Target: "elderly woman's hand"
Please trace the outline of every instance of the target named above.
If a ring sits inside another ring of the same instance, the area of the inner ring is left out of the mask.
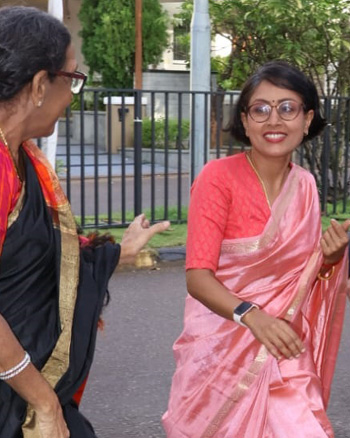
[[[300,357],[298,356],[306,350],[300,338],[291,327],[289,323],[281,319],[274,317],[259,309],[253,309],[244,316],[242,320],[249,328],[257,340],[262,343],[273,356],[278,360],[283,356],[289,359]]]
[[[65,421],[63,415],[62,409],[58,400],[49,407],[48,406],[44,409],[36,409],[36,411],[40,433],[40,438],[69,438],[70,434]]]
[[[135,257],[139,252],[155,234],[162,232],[168,229],[170,225],[170,221],[165,221],[157,223],[151,226],[148,220],[146,219],[144,213],[135,218],[126,230],[122,238],[121,242],[121,246],[120,263],[125,263],[132,262]]]
[[[341,224],[335,220],[331,218],[331,224],[328,228],[324,233],[322,237],[320,242],[324,257],[324,265],[334,265],[338,263],[342,258],[349,242],[349,238],[347,232],[349,228],[350,224],[350,220],[347,220]]]

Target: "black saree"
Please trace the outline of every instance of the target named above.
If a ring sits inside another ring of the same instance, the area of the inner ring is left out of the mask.
[[[107,289],[108,281],[114,270],[119,260],[120,246],[108,242],[104,245],[93,249],[87,247],[83,248],[81,254],[80,272],[78,292],[74,316],[72,339],[70,354],[70,364],[68,370],[57,384],[56,390],[64,410],[64,414],[71,434],[71,438],[96,437],[90,424],[81,414],[72,398],[83,382],[90,371],[94,355],[98,323]]]
[[[59,358],[54,357],[53,364],[49,366],[57,344],[62,333],[62,317],[66,321],[60,312],[62,290],[69,296],[70,288],[74,289],[74,281],[62,283],[62,251],[66,246],[60,240],[77,239],[77,236],[64,235],[55,224],[54,212],[45,199],[34,167],[30,159],[25,155],[26,174],[25,191],[22,207],[19,211],[18,216],[8,228],[0,261],[0,313],[5,318],[24,349],[28,351],[35,366],[40,370],[45,369],[44,376],[48,378],[51,369],[56,375]],[[74,394],[88,374],[92,363],[95,346],[97,327],[109,279],[119,260],[120,246],[109,243],[94,249],[87,247],[80,250],[79,286],[73,292],[74,315],[68,349],[70,362],[59,379],[53,380],[72,438],[92,438],[96,437],[90,424],[80,413],[72,398]],[[23,424],[27,416],[27,403],[18,396],[5,382],[0,381],[0,438],[21,438],[27,436]],[[38,437],[37,426],[33,425],[29,436]],[[65,254],[68,261],[71,255]]]

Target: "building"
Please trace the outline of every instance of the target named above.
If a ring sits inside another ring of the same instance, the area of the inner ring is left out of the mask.
[[[64,8],[64,22],[68,28],[72,36],[73,42],[76,49],[76,55],[79,67],[81,69],[88,72],[88,68],[84,66],[84,61],[83,57],[81,53],[81,39],[79,36],[79,32],[81,28],[78,16],[81,4],[81,0],[62,0]],[[19,5],[32,6],[47,11],[48,7],[48,0],[0,0],[0,6],[11,5]]]
[[[174,26],[174,15],[180,12],[183,1],[164,0],[160,0],[160,3],[169,16],[169,46],[164,52],[162,62],[156,66],[155,70],[170,71],[184,71],[188,70],[186,56],[177,37],[190,30],[179,26]],[[64,7],[64,22],[71,32],[76,51],[77,58],[80,70],[88,71],[87,67],[84,68],[84,60],[81,51],[81,39],[78,34],[81,28],[80,22],[78,16],[81,4],[81,0],[62,0]],[[48,10],[48,0],[0,0],[0,5],[25,5],[37,7],[44,10]],[[218,36],[215,40],[212,47],[212,52],[216,55],[220,54],[223,55],[228,54],[230,47],[229,42]]]
[[[164,10],[168,13],[170,20],[168,34],[169,32],[169,47],[164,53],[163,58],[163,62],[158,65],[156,69],[177,71],[180,70],[185,70],[188,68],[186,60],[186,55],[182,49],[181,44],[179,42],[178,37],[189,32],[189,29],[182,27],[180,22],[180,26],[174,26],[174,22],[176,22],[176,18],[173,17],[180,12],[183,1],[163,0],[159,0]],[[231,44],[229,40],[217,34],[212,43],[212,56],[227,56],[231,51]]]
[[[68,28],[72,36],[76,52],[79,68],[87,71],[87,68],[84,69],[84,60],[81,51],[81,39],[79,35],[81,28],[80,22],[78,16],[81,4],[81,0],[62,0],[64,8],[64,22]],[[179,52],[175,50],[175,57],[174,54],[174,29],[172,25],[169,29],[169,48],[164,52],[163,61],[157,68],[164,70],[186,70],[186,63],[184,58],[182,55],[182,59],[177,59],[176,57]],[[18,5],[33,6],[43,10],[48,10],[48,0],[0,0],[0,6],[9,5]],[[160,0],[160,2],[169,15],[171,19],[180,9],[182,1],[177,2],[166,0]]]
[[[162,70],[183,71],[187,69],[186,57],[181,47],[181,44],[178,43],[178,36],[182,36],[183,32],[188,32],[188,30],[180,26],[174,26],[174,15],[180,12],[183,1],[160,0],[161,5],[168,15],[170,20],[168,32],[169,36],[169,45],[168,49],[164,51],[163,57],[163,61],[156,68]]]

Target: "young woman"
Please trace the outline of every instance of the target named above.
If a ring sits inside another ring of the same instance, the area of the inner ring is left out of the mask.
[[[126,231],[120,245],[109,242],[95,246],[95,242],[85,242],[80,248],[76,224],[68,202],[60,186],[56,175],[39,149],[28,139],[51,135],[58,118],[71,101],[72,95],[80,92],[86,79],[85,75],[76,71],[77,63],[69,32],[58,20],[34,8],[24,7],[0,8],[0,438],[94,438],[95,434],[90,424],[80,413],[73,397],[85,380],[91,366],[99,317],[107,288],[108,280],[117,264],[134,257],[154,234],[167,228],[170,224],[166,222],[150,226],[144,215],[138,216]]]
[[[177,366],[173,379],[168,409],[162,419],[168,438],[302,438],[333,438],[334,434],[326,413],[345,309],[347,269],[348,220],[341,224],[335,221],[322,236],[318,194],[313,175],[291,162],[292,153],[301,143],[319,134],[326,123],[320,114],[319,100],[315,86],[302,72],[287,63],[276,61],[262,66],[246,83],[240,96],[232,122],[232,135],[251,147],[248,152],[209,162],[195,181],[192,188],[188,227],[186,273],[188,292],[186,302],[183,332],[173,347]]]

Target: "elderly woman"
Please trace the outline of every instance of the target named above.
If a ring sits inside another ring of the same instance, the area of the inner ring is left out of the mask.
[[[62,191],[54,172],[41,152],[30,139],[51,135],[58,118],[71,101],[72,94],[79,93],[85,82],[85,75],[76,71],[77,64],[70,36],[67,30],[58,20],[34,8],[20,7],[0,8],[0,289],[0,438],[30,437],[35,438],[82,438],[95,437],[92,427],[79,412],[73,396],[86,378],[92,361],[97,325],[109,278],[117,263],[133,258],[155,233],[166,229],[170,223],[164,222],[151,227],[143,215],[136,218],[125,233],[120,246],[109,242],[104,245],[79,245],[75,222],[67,200]]]
[[[348,220],[341,224],[335,221],[322,236],[318,193],[314,178],[309,172],[291,162],[292,152],[304,141],[313,139],[326,124],[320,114],[318,94],[314,85],[301,71],[286,63],[276,61],[264,65],[247,81],[240,95],[232,122],[231,131],[235,138],[251,147],[248,152],[213,161],[207,164],[193,184],[189,214],[186,268],[188,295],[186,302],[183,332],[173,347],[177,365],[173,380],[168,409],[163,418],[168,438],[333,438],[334,434],[326,413],[345,309],[347,270]]]

